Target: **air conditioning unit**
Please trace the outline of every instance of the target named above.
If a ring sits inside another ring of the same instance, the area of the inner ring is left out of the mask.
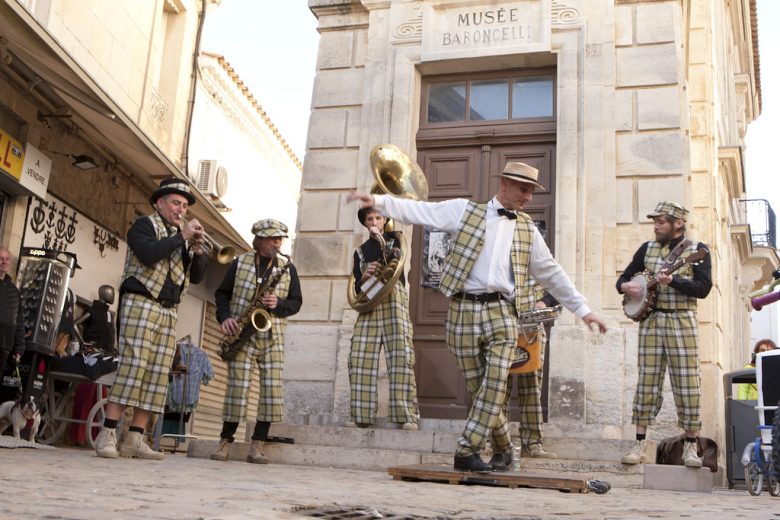
[[[198,190],[207,195],[213,199],[219,199],[227,193],[228,179],[227,170],[223,167],[219,167],[216,160],[200,160],[198,163],[198,173],[197,186]]]

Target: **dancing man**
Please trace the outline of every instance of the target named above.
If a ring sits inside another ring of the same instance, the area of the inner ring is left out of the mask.
[[[176,177],[163,180],[149,199],[156,212],[135,220],[128,232],[127,241],[128,249],[120,292],[119,327],[119,365],[116,379],[109,397],[104,424],[96,440],[96,454],[103,458],[130,457],[159,460],[164,454],[152,450],[143,440],[144,430],[152,413],[163,413],[167,395],[168,377],[175,350],[175,333],[177,321],[177,306],[190,283],[199,283],[205,276],[208,260],[207,250],[200,241],[205,230],[195,218],[185,223],[184,219],[190,206],[195,204],[196,198],[190,193],[188,183]],[[129,431],[117,449],[116,427],[121,414],[126,406],[133,406],[134,412]]]
[[[697,265],[686,265],[672,274],[667,270],[678,259],[682,259],[700,249],[708,250],[705,244],[687,239],[685,235],[688,210],[675,201],[664,201],[658,203],[653,213],[646,216],[653,220],[655,239],[642,244],[616,283],[617,292],[636,298],[641,297],[644,288],[638,283],[630,280],[637,274],[648,270],[658,282],[656,300],[652,312],[639,323],[638,380],[633,404],[632,423],[636,425],[636,443],[630,452],[620,460],[625,464],[638,464],[646,461],[646,428],[653,424],[663,401],[662,391],[666,369],[668,365],[679,425],[685,432],[683,462],[686,467],[702,467],[702,461],[697,452],[696,436],[701,428],[700,405],[701,374],[698,341],[697,300],[707,296],[712,286],[709,254]]]
[[[298,313],[302,304],[300,283],[295,265],[280,258],[279,250],[288,231],[287,226],[278,220],[266,219],[255,223],[252,227],[254,251],[240,256],[233,262],[215,294],[217,319],[224,334],[235,339],[233,348],[223,352],[223,358],[227,360],[228,376],[226,393],[223,404],[223,425],[217,450],[211,455],[211,459],[225,461],[230,458],[230,448],[239,423],[246,420],[249,388],[252,380],[253,363],[258,366],[260,383],[255,425],[247,461],[251,463],[267,464],[271,461],[261,452],[272,422],[281,422],[283,415],[283,385],[282,381],[284,340],[288,317]],[[262,331],[253,329],[249,317],[256,308],[264,309],[268,314],[270,329]]]
[[[459,439],[454,459],[454,469],[472,471],[493,471],[493,465],[484,462],[479,456],[491,436],[496,466],[505,468],[511,463],[512,449],[508,423],[502,409],[505,403],[508,372],[516,345],[518,312],[530,311],[535,301],[533,293],[525,281],[530,275],[590,327],[596,326],[603,334],[607,326],[587,305],[584,299],[552,256],[530,217],[520,210],[533,199],[533,190],[540,187],[537,169],[520,162],[510,162],[502,169],[497,195],[487,203],[476,203],[463,198],[434,203],[359,192],[352,193],[348,200],[360,200],[360,207],[374,207],[388,217],[407,223],[423,225],[450,233],[454,240],[444,268],[439,290],[451,300],[446,325],[448,346],[464,374],[472,402],[465,427]]]

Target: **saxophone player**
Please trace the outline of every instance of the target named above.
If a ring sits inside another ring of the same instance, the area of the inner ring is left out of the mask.
[[[302,305],[300,282],[294,265],[280,257],[278,253],[289,228],[275,219],[263,219],[252,225],[254,251],[240,256],[234,260],[215,294],[216,315],[224,334],[234,336],[244,327],[252,327],[252,323],[241,323],[240,319],[259,304],[270,316],[270,330],[243,335],[235,356],[227,362],[228,373],[227,388],[223,405],[223,425],[218,449],[210,456],[214,460],[228,460],[234,436],[240,422],[246,419],[248,394],[252,378],[253,363],[258,364],[260,385],[256,422],[247,462],[265,464],[271,462],[262,452],[263,443],[267,438],[271,423],[281,421],[283,413],[283,394],[282,377],[284,340],[287,318],[297,313]],[[268,293],[256,294],[267,285]]]

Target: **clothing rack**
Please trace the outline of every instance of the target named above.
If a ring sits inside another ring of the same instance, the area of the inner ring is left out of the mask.
[[[155,450],[160,451],[160,438],[170,438],[174,439],[173,453],[175,454],[179,444],[189,439],[197,439],[198,437],[194,435],[186,433],[184,422],[185,412],[183,408],[179,413],[179,425],[176,434],[162,434],[163,422],[164,413],[159,416],[155,426]],[[173,378],[178,377],[183,378],[182,385],[182,400],[185,404],[187,400],[187,392],[188,380],[192,356],[192,347],[191,334],[188,334],[176,341],[176,345],[180,350],[182,358],[186,359],[184,371],[171,370],[170,374]],[[185,344],[188,348],[188,352],[184,352]]]

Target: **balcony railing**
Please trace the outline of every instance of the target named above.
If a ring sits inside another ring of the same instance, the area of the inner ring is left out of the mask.
[[[739,202],[746,216],[747,222],[750,226],[751,232],[751,239],[754,246],[760,246],[776,248],[776,220],[775,213],[769,203],[766,199],[741,199]]]

